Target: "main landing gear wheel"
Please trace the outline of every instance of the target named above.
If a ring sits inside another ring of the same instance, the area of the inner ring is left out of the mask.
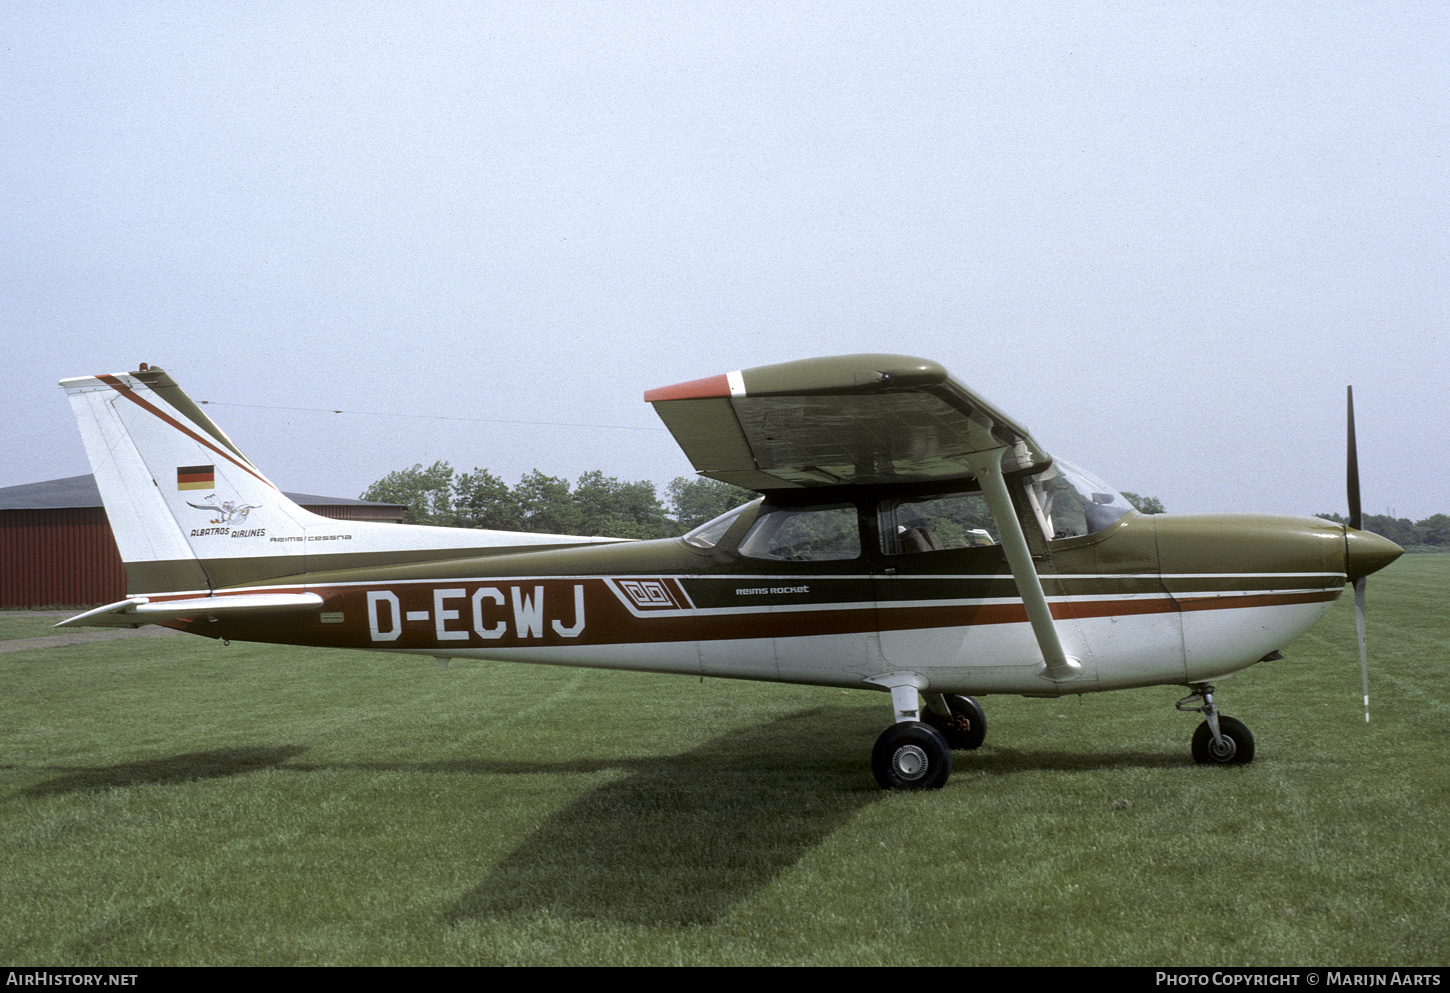
[[[1255,747],[1252,734],[1242,722],[1230,717],[1217,715],[1221,741],[1216,742],[1211,728],[1207,720],[1200,724],[1193,735],[1191,748],[1195,763],[1211,765],[1232,765],[1249,763],[1253,760]]]
[[[946,716],[936,714],[928,706],[921,709],[921,721],[941,732],[951,750],[970,750],[978,748],[983,744],[986,728],[985,715],[981,706],[972,698],[959,695],[945,695],[944,699],[951,713]]]
[[[879,785],[884,789],[913,790],[936,789],[942,787],[949,777],[952,761],[951,750],[944,735],[928,724],[917,722],[901,722],[887,729],[878,739],[873,749],[872,770]]]

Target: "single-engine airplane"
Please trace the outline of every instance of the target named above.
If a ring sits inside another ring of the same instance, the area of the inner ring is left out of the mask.
[[[1350,470],[1351,527],[1315,518],[1237,515],[1143,515],[1105,483],[1046,452],[1018,423],[924,358],[874,354],[812,359],[737,371],[644,393],[700,474],[754,490],[760,497],[675,539],[638,541],[334,520],[313,515],[290,502],[165,372],[158,368],[64,380],[129,578],[129,597],[63,621],[60,625],[131,626],[154,623],[213,638],[402,652],[439,658],[480,658],[876,689],[889,692],[895,719],[873,747],[872,773],[884,789],[937,789],[949,777],[953,750],[981,746],[986,720],[977,696],[998,693],[1048,697],[1166,684],[1189,688],[1177,709],[1203,713],[1190,749],[1199,764],[1242,764],[1255,755],[1249,728],[1216,710],[1213,682],[1278,653],[1322,616],[1343,590],[1402,554],[1395,543],[1359,529],[1357,472]]]

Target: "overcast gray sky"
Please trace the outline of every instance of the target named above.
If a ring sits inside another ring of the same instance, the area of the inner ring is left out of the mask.
[[[825,354],[881,350],[932,357],[1029,427],[1048,451],[1084,465],[1120,488],[1158,495],[1171,511],[1344,512],[1344,385],[1355,385],[1366,510],[1418,518],[1449,510],[1450,287],[1450,8],[1438,3],[408,3],[7,3],[0,6],[0,327],[13,373],[0,403],[5,442],[0,487],[89,471],[58,378],[160,364],[211,411],[242,449],[284,489],[351,497],[391,470],[442,459],[516,480],[531,468],[574,480],[585,470],[662,483],[692,470],[640,396],[648,388],[749,366]]]

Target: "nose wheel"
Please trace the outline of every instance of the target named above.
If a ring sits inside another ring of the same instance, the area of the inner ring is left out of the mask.
[[[1190,746],[1195,763],[1207,765],[1239,765],[1251,762],[1255,752],[1254,738],[1246,725],[1237,719],[1219,714],[1213,702],[1213,685],[1204,683],[1190,685],[1192,693],[1178,702],[1175,708],[1181,711],[1201,712],[1206,720],[1195,730]]]
[[[1252,735],[1243,723],[1231,717],[1218,716],[1220,737],[1216,740],[1208,722],[1201,723],[1193,735],[1191,750],[1194,759],[1198,764],[1213,765],[1243,764],[1252,760],[1254,752],[1254,741]]]

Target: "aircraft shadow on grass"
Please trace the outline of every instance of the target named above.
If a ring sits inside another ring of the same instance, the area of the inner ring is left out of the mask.
[[[172,785],[197,780],[229,777],[276,767],[307,750],[299,746],[245,747],[196,752],[107,766],[70,768],[66,774],[18,791],[17,796],[38,797],[91,792],[147,785]]]
[[[454,759],[420,763],[312,763],[288,761],[308,750],[303,746],[245,747],[198,752],[102,767],[71,768],[63,775],[20,791],[17,796],[42,797],[228,777],[275,768],[297,773],[342,769],[458,774],[537,775],[624,770],[628,775],[581,795],[550,817],[472,889],[442,913],[445,923],[543,913],[556,917],[606,919],[629,924],[680,926],[710,923],[790,868],[867,806],[888,799],[863,772],[861,760],[880,728],[875,711],[858,707],[827,707],[789,714],[769,722],[732,731],[685,753],[644,757],[542,761]],[[959,773],[994,777],[1029,771],[1083,772],[1106,767],[1167,767],[1188,765],[1188,758],[1166,753],[1124,753],[1110,748],[1085,752],[1036,752],[990,747],[980,757],[958,752]]]
[[[442,916],[451,925],[472,919],[544,913],[564,918],[602,918],[630,924],[685,926],[710,922],[793,865],[866,806],[884,797],[862,768],[861,757],[879,731],[879,716],[861,708],[831,707],[790,714],[761,725],[737,729],[685,753],[599,763],[631,773],[580,796],[553,815]]]
[[[579,797],[551,817],[442,916],[451,925],[473,919],[545,913],[560,918],[601,918],[628,924],[675,926],[708,924],[798,862],[864,808],[887,798],[863,772],[861,761],[880,729],[875,712],[864,708],[831,707],[795,713],[761,725],[737,730],[681,755],[598,763],[598,767],[627,768],[632,774]],[[1149,767],[1189,765],[1187,757],[1144,753],[1009,753],[1004,768],[994,770],[999,754],[995,748],[985,764],[958,752],[964,773],[985,769],[991,776],[1038,770],[1088,771],[1106,766]],[[495,766],[494,772],[542,770]]]

